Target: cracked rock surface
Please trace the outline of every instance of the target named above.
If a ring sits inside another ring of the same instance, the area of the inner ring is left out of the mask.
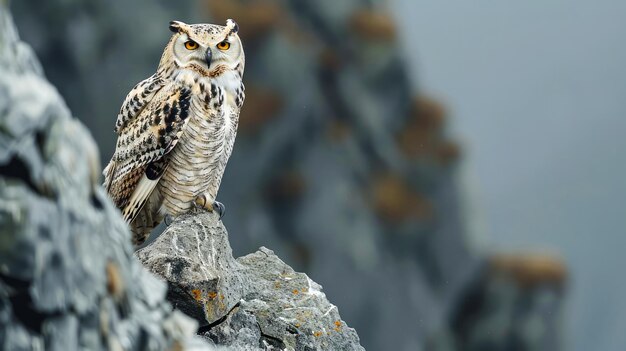
[[[328,301],[320,286],[303,273],[296,272],[268,249],[263,247],[251,254],[235,259],[228,240],[228,233],[216,214],[200,211],[180,216],[151,244],[137,251],[136,256],[151,271],[168,282],[168,298],[174,306],[197,319],[201,325],[200,333],[217,344],[243,350],[285,349],[290,350],[362,350],[357,333],[342,320],[336,306]]]
[[[86,128],[71,116],[70,112],[54,87],[47,82],[38,61],[29,46],[20,41],[5,3],[0,0],[0,350],[122,350],[211,349],[209,345],[194,337],[197,323],[172,308],[165,299],[166,286],[143,268],[134,258],[128,230],[121,216],[99,186],[99,164],[97,148]]]

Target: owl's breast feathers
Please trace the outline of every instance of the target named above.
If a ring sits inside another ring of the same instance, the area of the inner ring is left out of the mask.
[[[231,154],[236,134],[239,112],[237,101],[243,102],[242,90],[242,85],[240,79],[237,88],[229,89],[235,84],[224,84],[223,80],[209,79],[202,79],[194,85],[191,102],[192,116],[181,138],[180,144],[167,156],[169,167],[161,180],[157,189],[159,193],[163,195],[161,213],[174,215],[187,211],[197,196],[203,194],[212,201],[216,198],[227,161]]]
[[[218,79],[201,78],[192,74],[180,74],[169,80],[164,80],[158,73],[135,86],[125,100],[116,123],[116,131],[119,135],[115,152],[109,164],[104,171],[105,180],[104,185],[117,207],[121,209],[127,222],[132,222],[148,200],[161,180],[161,188],[167,187],[162,194],[164,203],[170,197],[177,197],[181,194],[191,195],[210,187],[214,197],[219,186],[225,165],[231,152],[236,132],[239,111],[244,99],[244,90],[240,75],[230,77],[228,73]],[[189,196],[184,196],[177,201],[187,201]]]

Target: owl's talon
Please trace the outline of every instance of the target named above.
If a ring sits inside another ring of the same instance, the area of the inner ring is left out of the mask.
[[[206,195],[203,194],[198,196],[195,200],[195,204],[197,208],[201,208],[206,210],[209,212],[217,212],[219,215],[220,220],[223,216],[225,212],[225,206],[221,203],[217,201],[209,202]]]
[[[214,200],[213,207],[214,211],[216,211],[219,215],[219,219],[221,220],[225,214],[225,207],[221,202],[215,201]]]
[[[207,199],[205,195],[203,194],[196,197],[195,202],[196,205],[200,208],[204,208],[210,211],[212,211],[212,208],[210,209],[206,207]]]
[[[171,216],[169,215],[165,215],[164,220],[164,222],[166,226],[170,226],[173,220]]]

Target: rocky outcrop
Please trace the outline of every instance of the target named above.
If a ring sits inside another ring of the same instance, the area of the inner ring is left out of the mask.
[[[357,333],[342,320],[335,305],[329,303],[319,285],[302,273],[298,273],[282,261],[270,250],[262,247],[257,252],[235,259],[232,254],[227,231],[216,214],[201,211],[178,217],[154,242],[138,251],[136,255],[147,268],[168,282],[168,298],[176,307],[200,321],[200,333],[220,345],[246,349],[333,350],[362,350]]]
[[[155,350],[192,348],[200,343],[192,338],[198,326],[193,320],[174,310],[165,300],[166,286],[150,274],[134,259],[128,230],[121,217],[99,186],[99,160],[96,146],[87,130],[73,117],[54,87],[43,78],[42,70],[30,47],[19,40],[11,18],[4,4],[0,4],[0,350]]]

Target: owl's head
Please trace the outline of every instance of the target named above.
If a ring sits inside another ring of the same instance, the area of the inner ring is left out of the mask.
[[[227,71],[242,71],[245,63],[243,48],[238,33],[238,25],[229,18],[225,26],[210,24],[188,24],[178,21],[171,21],[169,28],[174,33],[164,52],[160,63],[159,68],[172,67],[192,70],[204,76],[217,77]]]

